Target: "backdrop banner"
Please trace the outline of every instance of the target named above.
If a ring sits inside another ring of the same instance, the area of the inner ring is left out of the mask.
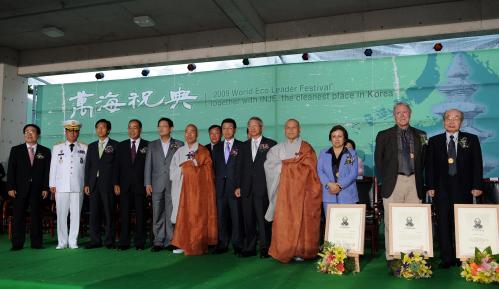
[[[252,116],[260,116],[264,122],[264,134],[279,141],[284,138],[283,125],[288,118],[296,118],[301,122],[303,138],[311,143],[318,153],[320,149],[330,146],[327,135],[334,124],[342,124],[347,128],[350,138],[354,140],[365,165],[365,175],[373,175],[373,161],[374,143],[377,132],[394,125],[392,113],[393,104],[398,101],[408,102],[412,107],[413,113],[411,123],[414,127],[425,130],[429,136],[443,132],[442,115],[447,108],[458,108],[466,114],[462,130],[477,134],[481,141],[484,158],[484,173],[486,177],[499,176],[499,140],[497,134],[499,126],[499,104],[499,49],[465,52],[379,58],[266,66],[122,80],[40,86],[36,87],[36,102],[35,121],[42,129],[41,143],[50,146],[64,139],[62,122],[67,119],[79,119],[83,124],[80,140],[88,143],[95,140],[94,125],[99,118],[106,118],[112,122],[111,138],[122,140],[127,138],[127,121],[133,118],[139,118],[143,124],[143,138],[150,140],[157,139],[156,128],[157,120],[161,117],[169,117],[175,122],[174,138],[183,139],[183,128],[189,123],[196,124],[200,131],[199,139],[202,144],[209,142],[207,128],[212,124],[220,124],[223,118],[232,117],[238,122],[237,139],[246,140],[246,121]]]

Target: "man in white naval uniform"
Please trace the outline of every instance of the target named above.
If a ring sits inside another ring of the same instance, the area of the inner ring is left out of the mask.
[[[51,160],[49,184],[51,193],[55,195],[57,219],[57,226],[58,244],[56,249],[63,249],[68,247],[72,249],[78,248],[77,244],[77,240],[79,229],[81,208],[83,201],[83,194],[84,176],[85,160],[87,149],[87,145],[77,141],[81,125],[77,120],[68,120],[63,123],[65,130],[66,141],[53,146],[52,154],[56,157]],[[70,215],[70,224],[69,235],[67,224],[68,212]]]

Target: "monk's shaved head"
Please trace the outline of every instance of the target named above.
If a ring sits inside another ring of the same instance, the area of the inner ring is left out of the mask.
[[[298,120],[294,119],[288,119],[285,124],[285,129],[284,127],[286,138],[287,136],[288,140],[293,141],[299,137],[300,135],[300,124]]]
[[[294,122],[298,128],[300,128],[300,124],[299,121],[293,118],[291,118],[287,120],[285,124],[286,127],[289,122]]]
[[[190,128],[194,130],[196,133],[196,134],[198,133],[198,129],[196,125],[192,124],[188,124],[185,129],[186,132],[189,128]]]
[[[197,141],[198,131],[197,127],[193,124],[188,124],[185,129],[185,133],[184,134],[186,143],[189,145],[190,145],[196,142]]]

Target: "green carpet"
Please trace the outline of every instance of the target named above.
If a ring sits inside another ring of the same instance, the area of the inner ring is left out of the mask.
[[[253,289],[282,288],[397,288],[498,288],[497,285],[481,285],[469,283],[460,278],[458,268],[443,270],[435,269],[433,278],[424,280],[403,280],[389,276],[386,268],[383,251],[375,259],[367,256],[361,258],[361,272],[355,275],[343,276],[331,276],[316,272],[315,263],[311,261],[300,263],[282,264],[272,259],[260,259],[256,257],[241,259],[230,253],[219,255],[210,255],[195,257],[178,256],[166,251],[153,253],[148,250],[139,252],[134,249],[122,252],[104,248],[89,250],[82,249],[70,250],[55,250],[55,240],[49,240],[45,243],[46,249],[36,250],[29,248],[16,252],[9,251],[10,244],[4,234],[0,238],[0,288],[123,288],[127,289],[146,288],[249,288]]]

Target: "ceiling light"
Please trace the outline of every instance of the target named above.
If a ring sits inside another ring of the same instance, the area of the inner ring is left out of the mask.
[[[42,33],[49,37],[53,38],[57,38],[65,36],[64,35],[64,31],[56,27],[45,27],[42,29]]]
[[[138,16],[133,18],[133,22],[140,27],[151,27],[155,25],[155,23],[153,19],[151,17],[147,16]]]

